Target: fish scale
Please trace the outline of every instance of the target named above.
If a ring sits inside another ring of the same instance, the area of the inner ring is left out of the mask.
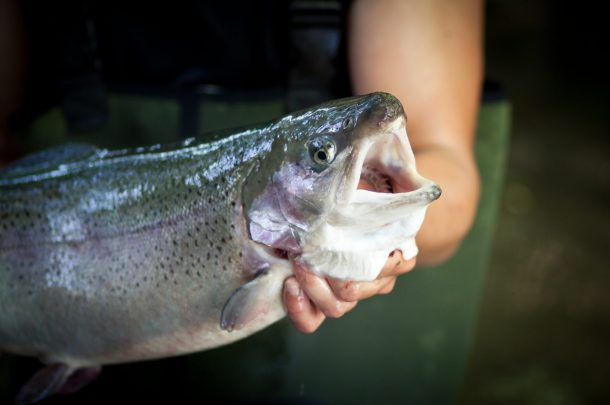
[[[390,251],[401,248],[405,259],[417,254],[414,238],[429,203],[441,195],[438,186],[417,174],[405,131],[404,111],[396,98],[383,92],[339,100],[289,115],[276,122],[206,142],[190,139],[179,144],[110,151],[76,143],[27,157],[0,171],[0,349],[36,357],[49,364],[24,385],[18,399],[22,403],[33,402],[72,383],[68,377],[92,378],[99,373],[99,365],[171,356],[220,346],[255,333],[286,315],[280,298],[284,280],[291,275],[294,260],[320,276],[362,281],[376,278]],[[380,176],[409,189],[400,193],[374,193],[357,189],[363,167],[368,167],[368,154]]]
[[[183,324],[191,326],[219,319],[218,310],[230,294],[245,281],[242,269],[228,266],[239,261],[243,246],[235,240],[231,220],[239,189],[235,186],[248,162],[225,157],[242,155],[249,143],[261,144],[260,136],[236,136],[233,142],[225,142],[224,149],[213,149],[204,144],[190,146],[187,153],[181,148],[160,153],[138,154],[88,159],[52,174],[35,175],[26,181],[21,178],[2,177],[0,200],[0,228],[3,232],[0,245],[1,322],[15,327],[0,329],[0,343],[23,354],[62,357],[68,348],[72,359],[107,357],[127,343],[171,333]],[[162,317],[136,331],[133,327],[111,339],[98,339],[98,327],[80,328],[78,334],[65,334],[63,325],[99,325],[123,324],[151,314],[151,308]],[[193,302],[201,307],[201,311],[181,312],[182,308],[190,306]],[[49,307],[64,309],[51,317],[45,309]],[[19,336],[28,336],[28,348],[23,348]],[[209,168],[215,164],[215,171],[210,174]],[[92,317],[99,321],[93,324],[88,319]],[[208,291],[213,284],[214,295]],[[213,283],[221,277],[223,283]]]

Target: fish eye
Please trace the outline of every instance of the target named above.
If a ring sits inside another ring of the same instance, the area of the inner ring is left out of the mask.
[[[309,155],[311,159],[315,164],[321,168],[325,167],[331,164],[335,158],[336,150],[336,144],[333,138],[326,136],[321,136],[311,141],[308,146],[309,151]]]

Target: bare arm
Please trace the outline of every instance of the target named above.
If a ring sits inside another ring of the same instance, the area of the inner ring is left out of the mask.
[[[417,261],[425,265],[440,263],[452,255],[472,224],[479,196],[479,180],[473,154],[474,132],[482,75],[482,0],[356,0],[351,8],[349,36],[349,61],[354,91],[359,94],[381,91],[391,92],[402,101],[408,116],[408,133],[416,156],[418,171],[424,176],[437,182],[443,190],[443,198],[431,205],[417,240],[420,251]],[[416,260],[403,261],[400,252],[394,252],[386,264],[379,278],[371,283],[347,283],[321,279],[301,269],[296,269],[296,279],[291,278],[286,281],[284,300],[289,315],[298,330],[309,332],[316,330],[326,317],[337,317],[352,309],[358,300],[390,292],[398,275],[411,270]]]
[[[473,154],[473,145],[482,71],[482,5],[480,0],[360,0],[355,2],[351,14],[349,57],[354,91],[359,94],[382,90],[392,93],[402,101],[408,116],[408,134],[415,153],[419,172],[423,175],[439,183],[443,191],[443,198],[431,205],[417,240],[420,251],[418,258],[419,264],[435,264],[447,259],[455,250],[470,227],[475,214],[479,192],[479,181]]]

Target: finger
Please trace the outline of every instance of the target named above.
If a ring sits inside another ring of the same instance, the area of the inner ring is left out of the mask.
[[[383,287],[379,290],[378,294],[381,295],[385,295],[391,293],[395,286],[397,279],[397,277],[389,277],[389,282]]]
[[[309,299],[304,293],[296,279],[291,277],[284,282],[283,299],[287,314],[296,329],[304,333],[311,333],[318,329],[318,328],[324,320],[325,316],[318,308],[313,305]]]
[[[327,281],[307,271],[295,263],[295,276],[301,287],[305,293],[322,313],[328,317],[337,318],[343,315],[355,306],[357,302],[346,302],[337,298]]]
[[[329,279],[328,282],[336,296],[343,301],[351,302],[369,298],[377,294],[393,280],[395,279],[395,275],[387,277],[379,278],[370,282],[363,282],[349,281],[333,279]]]
[[[391,252],[378,278],[389,276],[397,276],[408,272],[412,270],[416,263],[416,257],[406,260],[404,259],[401,250],[395,250]]]

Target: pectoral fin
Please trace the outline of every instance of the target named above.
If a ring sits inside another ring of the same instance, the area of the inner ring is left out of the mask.
[[[56,393],[70,393],[74,392],[88,384],[99,375],[101,368],[97,367],[74,369],[63,363],[56,363],[47,366],[34,374],[25,384],[20,390],[15,400],[15,404],[32,404],[38,402],[47,397]]]
[[[282,302],[281,293],[285,279],[292,274],[292,269],[289,264],[277,264],[262,273],[253,280],[237,289],[230,297],[225,304],[222,311],[220,323],[221,329],[229,331],[238,330],[246,326],[254,326],[253,323],[269,324],[278,320],[285,316],[285,310]]]

